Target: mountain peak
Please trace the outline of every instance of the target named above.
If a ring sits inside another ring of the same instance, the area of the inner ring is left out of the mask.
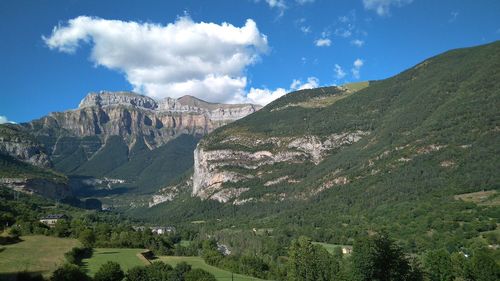
[[[101,107],[115,105],[129,105],[136,106],[148,109],[156,109],[158,106],[157,101],[149,97],[132,92],[122,91],[113,92],[107,91],[101,91],[97,93],[93,92],[86,95],[84,99],[80,102],[79,107],[80,108],[96,106]]]

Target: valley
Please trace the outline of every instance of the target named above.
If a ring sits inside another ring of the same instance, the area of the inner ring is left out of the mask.
[[[356,59],[351,70],[354,83],[345,78],[341,83],[319,84],[316,79],[294,80],[289,89],[281,88],[274,92],[251,87],[246,94],[247,77],[235,69],[223,78],[232,81],[231,90],[237,93],[230,103],[210,102],[180,91],[197,82],[200,75],[170,89],[173,97],[151,92],[166,85],[134,85],[134,91],[100,91],[87,93],[76,108],[52,113],[27,122],[0,124],[0,280],[111,280],[220,281],[224,280],[329,281],[399,280],[492,281],[500,277],[500,40],[478,46],[455,49],[430,57],[389,78],[365,81],[360,79],[361,59]],[[249,55],[255,50],[237,46],[238,52],[223,69],[233,69],[236,62],[247,61],[249,65],[258,61],[258,55]],[[189,88],[200,96],[200,92],[227,91],[214,76],[207,75],[214,84]],[[261,106],[253,103],[261,93],[278,95]],[[135,79],[149,67],[127,73],[127,79]],[[210,68],[203,60],[189,58],[192,64]],[[179,73],[168,70],[169,77],[191,72],[178,67]],[[337,77],[347,76],[340,66],[335,64]],[[86,35],[84,42],[94,44],[94,35]],[[155,77],[168,76],[157,66]],[[84,16],[70,23],[95,20]],[[256,31],[257,37],[267,44],[267,38]],[[206,50],[216,49],[208,39]],[[147,31],[162,27],[150,24]],[[182,53],[192,46],[182,45]],[[321,41],[331,34],[324,31]],[[330,47],[324,41],[318,47]],[[94,50],[91,59],[101,53]]]

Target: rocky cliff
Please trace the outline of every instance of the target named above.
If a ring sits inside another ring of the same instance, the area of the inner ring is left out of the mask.
[[[178,99],[166,98],[161,100],[157,100],[130,92],[101,92],[88,94],[80,103],[79,107],[74,110],[53,113],[25,125],[38,136],[50,136],[57,135],[82,137],[97,136],[104,142],[109,136],[121,136],[129,146],[139,139],[143,140],[151,149],[161,146],[181,134],[204,135],[216,128],[243,117],[258,110],[260,106],[249,104],[223,104],[209,103],[190,96],[185,96]]]
[[[121,186],[126,185],[132,188],[139,188],[144,192],[165,186],[174,178],[192,167],[193,151],[200,137],[220,127],[259,110],[260,106],[249,104],[222,104],[206,102],[191,96],[185,96],[178,99],[168,98],[157,100],[130,92],[103,92],[89,93],[80,103],[78,108],[62,112],[55,112],[34,121],[14,126],[16,134],[0,134],[0,151],[23,161],[43,167],[51,167],[67,175],[93,177],[100,181],[106,177],[122,180]]]
[[[6,154],[26,163],[43,168],[47,168],[51,167],[50,159],[38,142],[33,137],[26,133],[17,125],[4,124],[0,128],[0,153]]]
[[[236,199],[251,188],[264,188],[280,184],[292,185],[301,182],[300,173],[296,173],[295,169],[286,170],[281,168],[288,165],[304,165],[313,166],[319,164],[331,151],[357,142],[371,133],[359,130],[355,131],[333,134],[325,137],[310,135],[295,137],[269,137],[256,135],[252,136],[229,136],[219,142],[223,147],[225,143],[228,148],[222,149],[218,148],[214,149],[209,140],[204,140],[199,143],[194,153],[194,167],[192,195],[205,199],[210,199],[225,203],[232,200],[234,204],[241,204],[252,201],[268,201],[265,196],[277,196],[272,192],[259,198],[252,197],[241,200]]]
[[[149,205],[155,205],[165,201],[171,201],[180,193],[190,189],[191,196],[239,205],[254,202],[268,202],[281,201],[287,199],[298,200],[306,199],[334,186],[346,184],[349,180],[338,172],[329,175],[328,182],[333,184],[317,184],[309,186],[307,191],[293,191],[294,187],[301,183],[309,170],[318,165],[327,157],[336,151],[352,145],[370,135],[370,130],[352,127],[333,130],[324,129],[319,131],[308,130],[308,120],[309,112],[316,112],[341,100],[368,86],[368,82],[341,87],[330,87],[294,92],[272,103],[253,115],[235,122],[205,137],[197,146],[194,152],[194,174],[186,183],[174,186],[168,186],[159,191]],[[266,128],[277,124],[280,128]],[[288,190],[283,190],[286,185]]]

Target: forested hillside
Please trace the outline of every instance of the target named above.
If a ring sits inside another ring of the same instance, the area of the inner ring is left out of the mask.
[[[141,212],[142,216],[158,220],[190,221],[209,220],[222,227],[234,225],[250,228],[288,229],[293,233],[305,233],[317,240],[340,244],[351,243],[355,237],[370,231],[389,230],[411,251],[417,252],[436,246],[458,249],[472,243],[489,243],[484,238],[491,232],[498,236],[497,222],[500,210],[498,206],[500,138],[499,130],[500,124],[500,42],[482,46],[450,51],[427,60],[389,79],[370,82],[368,87],[356,90],[333,87],[295,92],[278,99],[254,114],[218,129],[203,139],[197,149],[202,161],[195,161],[195,188],[198,167],[202,178],[194,195],[226,203],[191,198],[187,195],[179,195],[178,199]],[[460,194],[491,190],[484,204],[461,199]],[[210,177],[227,180],[210,182]],[[302,146],[309,140],[313,147]],[[298,155],[288,158],[281,155]]]

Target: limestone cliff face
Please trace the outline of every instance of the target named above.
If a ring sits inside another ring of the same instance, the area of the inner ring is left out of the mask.
[[[0,129],[0,153],[9,155],[21,161],[43,168],[47,168],[51,167],[50,159],[41,146],[31,137],[23,132],[19,126],[15,125],[3,125]]]
[[[298,182],[293,173],[288,174],[274,173],[269,167],[286,164],[305,164],[318,165],[330,151],[357,142],[370,133],[358,130],[356,131],[334,134],[324,137],[309,135],[297,137],[266,137],[254,135],[250,136],[230,136],[219,142],[228,149],[219,149],[211,150],[209,141],[205,139],[199,143],[194,153],[194,167],[192,195],[205,199],[210,199],[225,203],[230,201],[234,204],[243,204],[250,201],[265,200],[265,198],[247,198],[243,200],[237,198],[251,188],[245,182],[249,183],[253,180],[252,186],[257,188],[268,187],[281,183],[293,184]],[[285,196],[285,194],[273,194],[273,196]],[[341,184],[347,180],[336,180]],[[322,188],[319,192],[332,186]]]
[[[249,104],[236,104],[232,105],[209,103],[190,96],[185,96],[178,99],[166,98],[162,100],[157,100],[130,92],[102,92],[89,94],[80,102],[78,109],[62,112],[52,113],[47,116],[26,125],[37,135],[52,135],[56,132],[78,137],[97,136],[104,140],[110,136],[117,135],[121,136],[130,146],[140,137],[151,149],[162,145],[181,134],[204,135],[216,128],[255,112],[260,106]]]

